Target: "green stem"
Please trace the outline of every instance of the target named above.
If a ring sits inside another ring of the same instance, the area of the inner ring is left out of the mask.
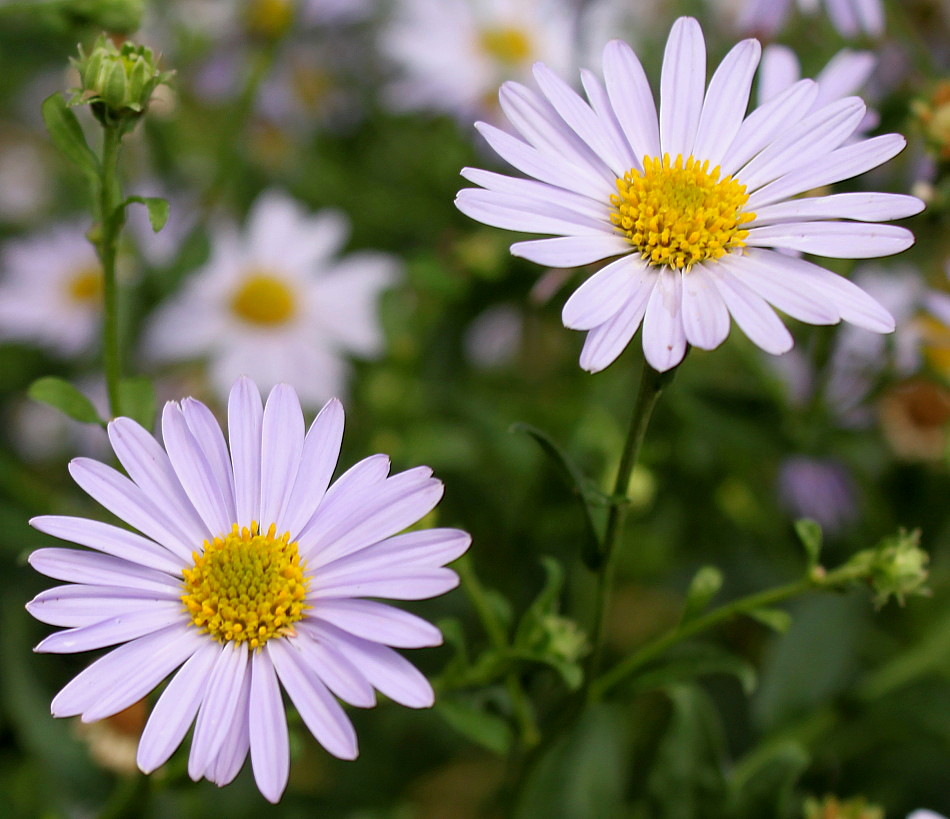
[[[120,380],[122,368],[121,359],[116,272],[117,244],[124,220],[118,176],[118,157],[122,135],[121,129],[116,126],[104,126],[104,133],[98,208],[99,224],[99,234],[96,245],[103,272],[103,357],[111,417],[121,416]]]
[[[492,607],[485,589],[476,575],[469,556],[465,555],[453,565],[460,576],[463,589],[474,608],[493,648],[501,652],[507,652],[509,648],[508,636],[505,628]],[[529,702],[517,674],[511,672],[506,675],[505,684],[512,706],[513,715],[518,726],[521,745],[525,748],[533,747],[540,739],[540,734]]]
[[[602,566],[596,593],[594,620],[591,632],[592,649],[587,662],[584,694],[587,701],[595,699],[591,683],[597,675],[602,660],[605,626],[615,571],[616,558],[629,504],[626,499],[630,478],[637,461],[652,413],[664,386],[671,380],[673,371],[660,373],[644,362],[639,391],[633,410],[629,429],[614,485],[613,497],[623,499],[610,506],[602,547]]]
[[[799,580],[741,598],[726,604],[704,615],[681,624],[647,643],[637,651],[629,655],[593,682],[591,686],[593,699],[601,698],[617,685],[632,676],[634,672],[655,659],[676,644],[708,630],[736,616],[750,613],[758,609],[765,608],[812,590],[832,588],[846,585],[867,575],[869,570],[864,566],[847,564],[837,569],[826,573],[819,568],[814,570],[807,576]]]

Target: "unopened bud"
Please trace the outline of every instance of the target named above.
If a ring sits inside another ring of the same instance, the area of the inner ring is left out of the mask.
[[[884,539],[877,547],[860,553],[853,558],[851,562],[863,562],[867,566],[870,582],[875,592],[875,605],[881,607],[893,596],[902,606],[906,596],[916,595],[927,596],[930,592],[925,585],[928,575],[926,567],[930,556],[919,547],[920,531],[906,532],[901,530],[898,534]]]

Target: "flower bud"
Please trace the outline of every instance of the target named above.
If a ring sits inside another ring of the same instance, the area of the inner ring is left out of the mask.
[[[72,61],[80,75],[81,87],[74,90],[70,105],[89,103],[95,115],[104,126],[120,125],[126,130],[130,129],[146,110],[155,89],[161,84],[167,84],[173,72],[159,72],[151,49],[127,41],[119,47],[102,34],[88,55],[79,47],[79,58]]]
[[[929,560],[929,555],[919,547],[920,531],[907,532],[902,530],[896,535],[883,539],[876,548],[867,550],[854,556],[851,563],[863,563],[867,568],[869,580],[875,592],[875,606],[882,607],[892,595],[903,606],[905,596],[916,595],[926,596],[931,592],[924,586],[928,576],[926,566]]]

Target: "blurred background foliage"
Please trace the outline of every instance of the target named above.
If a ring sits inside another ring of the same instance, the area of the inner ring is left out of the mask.
[[[513,629],[545,586],[547,557],[564,579],[527,625],[524,640],[546,659],[515,664],[543,728],[556,722],[591,602],[594,578],[579,559],[586,532],[581,506],[537,443],[512,425],[526,423],[550,435],[603,491],[609,492],[639,374],[637,343],[604,373],[590,377],[576,365],[582,337],[561,327],[560,306],[587,271],[542,271],[508,255],[509,235],[468,221],[451,206],[461,166],[492,164],[470,125],[443,113],[392,111],[378,92],[394,70],[375,45],[390,5],[372,4],[355,20],[283,24],[277,0],[135,3],[86,1],[0,4],[0,240],[38,234],[51,224],[89,218],[82,181],[45,136],[38,110],[46,95],[73,85],[66,60],[104,28],[131,35],[154,48],[177,77],[124,147],[123,172],[127,192],[160,194],[171,200],[173,248],[159,258],[146,232],[127,230],[123,260],[129,316],[124,336],[130,362],[154,378],[163,400],[192,393],[220,409],[200,360],[162,368],[145,362],[139,343],[142,321],[208,259],[214,220],[244,217],[261,191],[280,188],[309,208],[338,207],[353,223],[347,250],[378,249],[400,257],[406,273],[379,303],[387,348],[378,360],[356,361],[345,400],[348,415],[342,465],[382,450],[398,469],[427,463],[447,485],[436,521],[472,532],[471,561],[501,621]],[[744,618],[676,649],[588,713],[539,760],[516,805],[519,817],[802,817],[807,798],[864,799],[898,818],[923,805],[950,815],[950,479],[944,434],[950,413],[949,327],[932,330],[912,373],[894,366],[891,346],[879,357],[861,401],[862,421],[848,421],[821,387],[797,401],[786,374],[737,332],[716,352],[692,351],[662,399],[629,491],[633,501],[609,628],[609,654],[618,658],[678,621],[694,573],[708,564],[723,572],[722,601],[796,578],[805,563],[792,521],[820,513],[827,489],[814,478],[784,491],[781,476],[793,457],[833,464],[846,489],[826,522],[824,562],[834,566],[898,528],[919,529],[931,555],[931,596],[876,610],[866,589],[796,599],[786,633]],[[447,631],[447,646],[411,654],[441,692],[436,709],[417,713],[388,704],[351,714],[362,744],[357,762],[335,761],[293,720],[291,782],[280,806],[266,805],[247,770],[224,790],[186,778],[186,749],[149,779],[134,772],[134,747],[147,705],[91,727],[49,717],[49,700],[89,659],[31,654],[48,629],[25,615],[24,602],[50,583],[26,567],[26,554],[49,541],[26,524],[37,513],[102,514],[70,482],[64,465],[78,453],[108,458],[100,430],[68,422],[24,396],[32,380],[51,373],[88,386],[99,366],[95,349],[67,358],[9,339],[0,344],[0,786],[3,817],[309,816],[400,819],[502,815],[513,708],[502,680],[473,686],[459,644],[475,659],[490,645],[462,589],[417,608]],[[839,188],[925,192],[931,208],[910,222],[919,243],[884,272],[902,265],[930,289],[947,290],[947,143],[940,144],[938,82],[947,80],[947,7],[918,0],[887,3],[888,29],[881,40],[858,39],[881,59],[873,84],[881,130],[908,133],[910,148],[874,178]],[[655,82],[668,26],[678,13],[696,13],[706,28],[712,65],[735,39],[725,2],[654,2],[647,22],[612,34],[631,39]],[[776,38],[798,50],[805,76],[815,75],[844,42],[826,18],[793,16]],[[831,364],[840,329],[794,326],[797,349],[818,384],[835,378]],[[287,66],[299,53],[326,55],[333,74],[308,77],[296,110],[273,112]]]

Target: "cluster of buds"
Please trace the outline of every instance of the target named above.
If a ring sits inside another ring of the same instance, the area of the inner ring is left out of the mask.
[[[927,565],[930,556],[919,547],[920,530],[908,532],[902,530],[895,535],[885,538],[874,548],[860,552],[852,558],[849,564],[864,569],[875,594],[875,606],[882,607],[892,596],[902,605],[907,596],[917,595],[924,596],[931,594],[925,584],[928,576]]]
[[[100,35],[88,55],[79,46],[79,59],[71,59],[80,76],[80,87],[73,90],[70,105],[90,104],[95,117],[106,127],[118,127],[125,131],[131,130],[137,121],[145,112],[156,88],[169,82],[173,72],[160,72],[157,67],[157,61],[150,48],[127,42],[118,47],[105,35]]]

